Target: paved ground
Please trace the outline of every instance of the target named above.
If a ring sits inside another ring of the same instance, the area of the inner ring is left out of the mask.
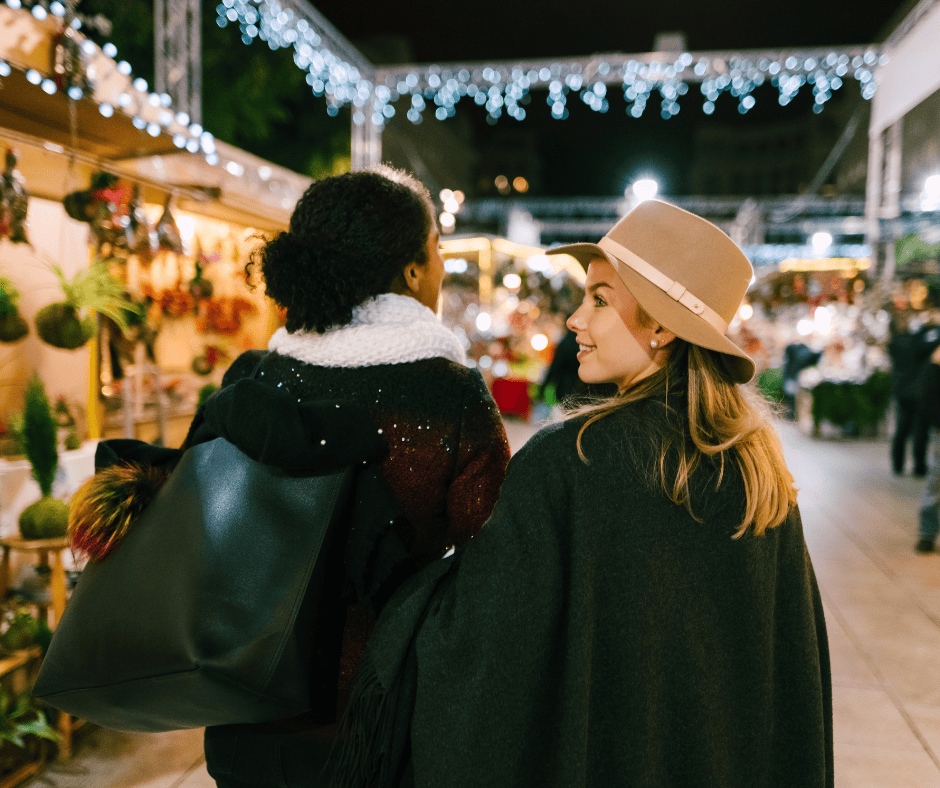
[[[890,475],[886,441],[814,440],[789,423],[779,426],[789,463],[800,488],[800,503],[809,546],[826,606],[834,681],[836,788],[940,788],[940,554],[915,556],[916,508],[923,481]],[[200,731],[155,735],[126,735],[92,728],[78,734],[76,754],[69,763],[54,763],[24,786],[32,788],[215,788],[202,763]],[[525,442],[534,427],[518,421],[508,421],[507,429],[514,451]]]

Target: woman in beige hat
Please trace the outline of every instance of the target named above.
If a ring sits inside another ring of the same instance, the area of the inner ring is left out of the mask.
[[[584,302],[568,322],[579,338],[580,377],[588,383],[617,383],[617,394],[541,431],[513,458],[493,514],[468,547],[426,569],[402,587],[386,608],[364,659],[349,722],[343,785],[491,786],[764,788],[833,786],[831,687],[825,619],[796,504],[796,492],[777,438],[749,382],[755,365],[725,334],[753,275],[746,257],[718,227],[662,201],[641,203],[598,242],[552,249],[575,256],[588,272]]]

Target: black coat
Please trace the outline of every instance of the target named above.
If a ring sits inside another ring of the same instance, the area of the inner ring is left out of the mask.
[[[717,468],[705,465],[692,478],[693,507],[700,521],[667,499],[655,477],[657,446],[647,438],[656,403],[632,405],[585,430],[583,445],[591,464],[580,461],[575,448],[579,419],[542,430],[513,458],[495,510],[479,535],[456,558],[436,563],[406,583],[386,606],[366,657],[367,667],[353,705],[374,737],[369,743],[395,757],[410,739],[415,785],[425,788],[496,786],[735,788],[823,788],[833,785],[830,663],[822,606],[796,508],[783,524],[758,537],[731,538],[743,512],[743,486],[737,469],[728,468],[717,492]],[[374,720],[375,699],[384,695],[389,707]],[[348,750],[353,767],[368,761],[360,751]]]

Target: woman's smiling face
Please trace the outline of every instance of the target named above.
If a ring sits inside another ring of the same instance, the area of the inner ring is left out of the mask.
[[[642,311],[638,303],[620,279],[611,263],[603,258],[596,258],[590,263],[585,284],[585,297],[580,307],[567,321],[567,327],[576,333],[579,346],[579,377],[586,383],[615,383],[622,389],[658,370],[666,357],[661,352],[674,336],[660,327]]]

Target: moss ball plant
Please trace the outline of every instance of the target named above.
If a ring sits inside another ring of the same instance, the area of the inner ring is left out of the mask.
[[[42,498],[24,509],[19,518],[19,529],[22,537],[31,540],[65,536],[67,532],[68,504],[51,497],[52,486],[58,466],[57,437],[57,422],[43,385],[35,374],[27,386],[23,417],[22,440],[24,450],[33,470],[33,477],[39,486]]]
[[[97,321],[90,311],[97,311],[113,319],[124,332],[127,328],[126,310],[134,306],[123,297],[122,288],[110,273],[106,261],[97,259],[86,269],[81,270],[70,280],[66,279],[60,267],[54,264],[52,268],[59,280],[65,300],[49,304],[40,310],[36,318],[37,333],[44,342],[58,348],[71,350],[81,347],[97,333]]]

